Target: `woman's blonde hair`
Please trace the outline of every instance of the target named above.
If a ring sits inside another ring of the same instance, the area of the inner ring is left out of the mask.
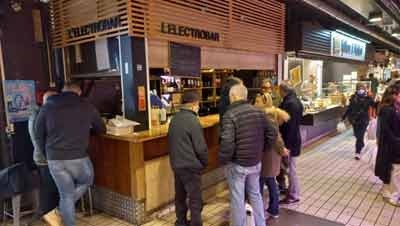
[[[270,119],[273,120],[279,124],[289,121],[290,117],[290,115],[285,111],[279,108],[273,106],[273,102],[272,97],[270,94],[266,93],[267,94],[258,94],[256,97],[255,103],[259,105],[257,106],[264,110]]]

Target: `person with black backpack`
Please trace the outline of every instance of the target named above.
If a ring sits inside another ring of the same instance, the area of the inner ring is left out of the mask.
[[[356,150],[355,159],[360,161],[360,157],[361,152],[365,145],[364,140],[364,136],[366,131],[369,124],[370,117],[369,116],[369,108],[375,105],[373,98],[368,95],[367,86],[363,83],[358,83],[356,93],[351,97],[349,105],[343,117],[343,122],[347,118],[353,127],[354,135],[356,138]]]

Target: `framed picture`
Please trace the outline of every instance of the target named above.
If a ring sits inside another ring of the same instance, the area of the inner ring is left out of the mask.
[[[32,108],[36,105],[35,90],[35,82],[30,80],[5,80],[5,88],[7,113],[8,119],[11,123],[23,121],[27,121],[32,113]]]
[[[298,84],[302,82],[302,70],[300,65],[298,66],[297,66],[289,71],[289,77],[290,75],[289,79],[292,81],[293,85],[294,85]]]

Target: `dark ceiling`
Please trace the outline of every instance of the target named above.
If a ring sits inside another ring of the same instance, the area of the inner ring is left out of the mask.
[[[348,24],[339,21],[332,17],[327,15],[323,12],[312,7],[300,0],[288,0],[286,2],[288,6],[288,10],[287,14],[288,20],[288,25],[296,21],[312,21],[317,22],[326,28],[332,30],[340,29],[354,35],[364,39],[369,40],[373,44],[376,49],[388,49],[399,53],[399,50],[394,48],[379,40],[373,38],[369,35],[362,32]],[[370,24],[368,20],[357,12],[339,0],[328,0],[330,1],[325,1],[325,3],[338,10],[348,17],[364,26],[367,26],[372,31],[384,38],[398,44],[400,47],[400,41],[390,35],[386,32],[380,28],[375,26],[368,26]],[[400,0],[390,0],[392,1],[396,1],[400,3]],[[400,11],[397,13],[400,14]]]
[[[385,11],[399,24],[400,24],[400,0],[375,0],[376,3]]]

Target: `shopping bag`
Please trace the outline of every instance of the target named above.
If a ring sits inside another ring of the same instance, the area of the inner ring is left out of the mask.
[[[376,142],[369,140],[369,142],[368,140],[364,149],[364,152],[360,160],[367,164],[372,171],[376,170],[375,169],[376,160],[377,156],[377,147]]]
[[[252,208],[247,202],[245,207],[246,211],[246,226],[255,226],[255,222],[253,213],[253,209]]]
[[[372,119],[369,124],[367,130],[367,134],[368,140],[376,140],[377,126],[377,119]]]
[[[347,130],[345,123],[343,122],[339,122],[337,126],[337,131],[338,133],[342,133]]]

